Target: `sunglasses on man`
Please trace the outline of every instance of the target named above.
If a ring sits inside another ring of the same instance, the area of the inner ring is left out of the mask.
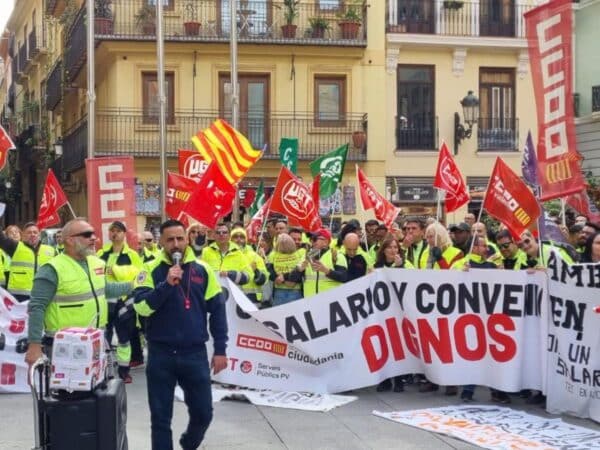
[[[74,234],[73,234],[69,237],[82,237],[88,239],[95,235],[95,232],[93,231],[86,231]]]

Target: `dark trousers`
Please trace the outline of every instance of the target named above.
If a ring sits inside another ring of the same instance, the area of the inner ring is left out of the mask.
[[[144,360],[143,350],[140,335],[145,333],[145,329],[144,324],[145,321],[143,317],[137,315],[137,320],[140,324],[140,328],[134,326],[130,337],[131,353],[131,362],[143,362]]]
[[[158,348],[149,343],[146,369],[148,396],[151,415],[152,450],[173,450],[171,425],[173,410],[174,392],[176,384],[180,385],[184,393],[185,402],[188,409],[189,423],[179,442],[183,449],[197,449],[201,443],[212,419],[213,414],[210,373],[208,358],[205,350],[195,353],[181,355]]]

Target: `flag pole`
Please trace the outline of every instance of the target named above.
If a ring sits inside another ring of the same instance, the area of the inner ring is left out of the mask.
[[[560,199],[561,203],[561,211],[562,223],[563,227],[566,227],[566,204],[565,197],[561,197]]]
[[[237,0],[230,0],[230,62],[231,68],[230,72],[231,94],[231,114],[232,125],[235,129],[239,129],[239,104],[238,73],[238,53],[237,46],[238,42],[237,15]],[[238,185],[236,189],[232,214],[232,221],[234,222],[239,221],[239,212],[240,202]]]
[[[491,175],[488,180],[488,182],[482,202],[481,206],[479,210],[478,215],[476,222],[477,223],[481,221],[481,219],[484,207],[485,201],[487,197],[491,180]],[[471,236],[471,242],[468,254],[470,254],[472,251],[473,246],[474,242],[474,236]]]
[[[77,216],[73,209],[71,204],[69,203],[71,202],[67,202],[67,205],[70,211],[73,216],[73,218],[77,218]]]
[[[436,216],[436,221],[438,222],[440,221],[441,209],[441,189],[437,188],[436,187],[437,197]]]
[[[159,0],[156,4],[157,32],[156,31],[157,47],[157,73],[159,106],[159,140],[160,162],[160,178],[161,200],[161,221],[167,221],[166,213],[167,173],[166,146],[166,101],[164,85],[165,84],[164,63],[163,17],[163,1]]]
[[[95,31],[95,21],[94,17],[95,11],[94,0],[87,0],[86,7],[87,5],[87,116],[87,158],[90,159],[94,157],[95,149],[95,103],[96,99],[95,92],[95,41],[94,37]]]

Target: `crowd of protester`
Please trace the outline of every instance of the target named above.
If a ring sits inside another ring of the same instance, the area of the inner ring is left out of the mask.
[[[356,219],[348,220],[334,236],[328,227],[311,233],[288,225],[285,217],[270,217],[255,242],[250,242],[244,223],[219,223],[213,230],[199,224],[192,224],[186,232],[187,243],[197,258],[203,261],[220,277],[226,277],[238,285],[258,308],[275,307],[323,292],[366,275],[379,268],[454,270],[484,269],[495,270],[543,270],[552,251],[569,264],[576,262],[600,262],[600,227],[583,216],[577,216],[561,229],[565,238],[562,242],[540,240],[536,233],[527,231],[517,239],[506,229],[496,223],[489,227],[469,212],[460,223],[445,225],[431,217],[403,217],[390,229],[373,219],[362,224]],[[0,233],[0,261],[4,270],[0,272],[0,282],[20,301],[27,300],[37,269],[49,259],[62,251],[61,235],[57,233],[54,247],[40,241],[40,231],[34,223],[28,223],[21,230],[13,224]],[[109,228],[109,240],[97,253],[106,263],[106,278],[118,282],[134,280],[145,264],[162,255],[153,232],[146,231],[139,233],[135,242],[128,243],[125,224],[116,221]],[[110,341],[114,330],[118,342],[116,350],[120,376],[127,382],[133,382],[129,369],[144,366],[143,339],[144,322],[129,306],[128,298],[124,296],[109,300],[109,320],[107,335]],[[408,374],[383,381],[377,387],[378,391],[402,392],[407,383],[417,384],[421,392],[435,392],[440,388],[423,377]],[[446,386],[444,393],[449,396],[459,395],[465,403],[473,400],[475,386]],[[492,390],[492,400],[503,404],[511,401],[508,393]],[[521,392],[529,403],[544,403],[541,393]]]

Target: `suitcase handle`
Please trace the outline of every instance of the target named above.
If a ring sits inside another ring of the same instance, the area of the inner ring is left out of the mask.
[[[35,446],[32,450],[42,450],[43,448],[41,442],[42,440],[40,435],[41,431],[40,423],[39,404],[43,397],[45,391],[47,395],[48,389],[49,359],[44,355],[31,365],[28,374],[28,382],[30,386],[33,399],[33,410],[34,430]],[[39,393],[36,387],[36,372],[39,372]]]

